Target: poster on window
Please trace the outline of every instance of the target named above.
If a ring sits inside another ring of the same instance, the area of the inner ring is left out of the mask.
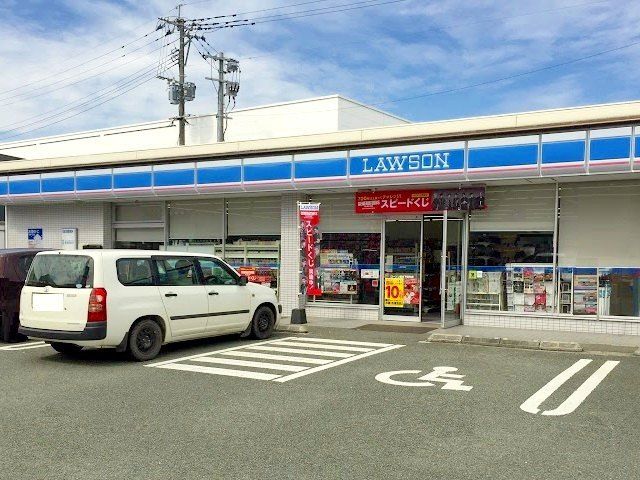
[[[392,308],[403,308],[405,303],[405,278],[400,276],[398,277],[385,277],[384,302],[384,306]]]
[[[299,202],[298,206],[300,229],[301,259],[301,292],[310,296],[323,294],[319,284],[318,269],[318,263],[320,251],[319,245],[320,241],[319,235],[320,203],[307,203]]]

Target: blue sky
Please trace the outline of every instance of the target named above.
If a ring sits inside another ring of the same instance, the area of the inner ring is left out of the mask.
[[[409,0],[366,8],[269,23],[206,34],[208,43],[241,61],[242,74],[238,108],[338,93],[416,121],[434,120],[638,99],[640,45],[546,71],[470,89],[407,100],[401,99],[452,89],[514,75],[640,41],[636,26],[640,23],[640,2],[571,0],[554,1],[440,0]],[[136,78],[136,73],[159,60],[158,43],[142,47],[153,35],[155,17],[176,13],[175,1],[57,0],[3,0],[0,4],[0,58],[3,74],[0,78],[0,141],[11,140],[167,118],[177,113],[166,99],[166,85],[146,71],[151,81],[114,99],[110,92],[123,92],[114,85],[125,77]],[[183,15],[190,18],[274,8],[299,3],[303,0],[184,0]],[[206,63],[196,55],[190,56],[187,78],[198,85],[197,99],[188,105],[188,113],[208,113],[215,109],[213,86],[203,78],[211,73]],[[249,18],[355,3],[362,0],[327,0],[298,6],[249,14]],[[152,34],[122,50],[77,66],[148,33]],[[87,107],[105,102],[87,113],[79,113]]]

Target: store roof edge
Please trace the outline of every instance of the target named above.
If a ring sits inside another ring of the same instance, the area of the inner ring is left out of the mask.
[[[266,155],[280,152],[330,150],[356,148],[362,146],[385,145],[422,142],[434,142],[548,131],[552,131],[620,124],[627,124],[640,121],[640,101],[619,103],[478,117],[368,128],[309,135],[186,146],[112,153],[27,160],[13,160],[0,162],[0,174],[67,169],[81,167],[120,166],[142,163],[188,161],[206,158],[223,158]]]

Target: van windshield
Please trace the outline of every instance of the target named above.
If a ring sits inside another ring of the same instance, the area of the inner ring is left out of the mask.
[[[48,286],[56,288],[90,288],[93,284],[93,260],[91,257],[78,255],[40,255],[35,257],[28,274],[25,284],[29,286],[41,287]]]

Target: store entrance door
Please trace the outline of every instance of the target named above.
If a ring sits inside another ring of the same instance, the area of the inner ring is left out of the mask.
[[[421,318],[421,296],[420,289],[422,246],[422,220],[391,220],[385,222],[384,247],[384,282],[381,294],[383,305],[383,320],[389,320],[410,321],[419,322]]]
[[[465,218],[464,214],[444,212],[444,215],[426,215],[420,220],[390,220],[385,222],[384,267],[384,284],[381,294],[383,305],[383,320],[394,320],[432,322],[444,327],[461,324],[463,289],[464,247]]]

